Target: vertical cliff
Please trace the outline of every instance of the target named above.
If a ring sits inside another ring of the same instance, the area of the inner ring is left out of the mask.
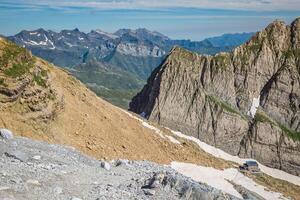
[[[264,30],[252,37],[250,41],[229,53],[221,53],[214,56],[206,56],[193,53],[178,47],[174,48],[163,63],[153,72],[144,88],[132,101],[130,105],[131,110],[161,124],[199,138],[207,143],[212,144],[234,155],[254,158],[270,166],[282,169],[295,174],[300,175],[300,64],[300,19],[298,18],[290,26],[280,21],[275,21]]]

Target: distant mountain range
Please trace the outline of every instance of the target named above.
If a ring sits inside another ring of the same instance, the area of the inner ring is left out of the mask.
[[[212,55],[222,51],[229,51],[248,40],[254,33],[232,34],[227,34],[219,37],[211,38],[202,41],[180,40],[173,40],[163,34],[145,29],[139,29],[135,30],[127,29],[121,29],[113,33],[109,33],[99,30],[93,30],[87,34],[76,29],[72,30],[63,30],[59,32],[55,32],[50,30],[39,29],[34,31],[22,31],[14,36],[7,37],[12,41],[32,51],[33,54],[57,65],[68,69],[78,78],[85,83],[100,96],[113,103],[119,106],[127,107],[131,98],[136,92],[140,90],[151,73],[163,60],[173,46],[180,46],[189,50],[199,53]]]

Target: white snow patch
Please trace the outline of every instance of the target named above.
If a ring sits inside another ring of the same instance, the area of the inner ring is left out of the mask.
[[[84,40],[85,39],[81,37],[77,38],[80,40]]]
[[[124,112],[128,115],[132,118],[133,118],[142,123],[143,126],[154,131],[154,132],[162,138],[164,139],[168,138],[167,139],[170,141],[175,144],[179,144],[180,145],[181,143],[173,137],[171,136],[167,136],[169,135],[164,136],[161,130],[153,126],[141,119],[122,109],[120,110]]]
[[[217,148],[207,144],[196,138],[189,136],[185,135],[180,132],[169,129],[173,134],[181,138],[183,138],[194,142],[202,149],[206,152],[218,158],[224,159],[225,160],[234,162],[240,165],[244,164],[247,161],[253,160],[254,162],[254,159],[243,159],[236,156],[231,155]],[[300,177],[290,174],[281,170],[276,169],[268,167],[265,166],[256,161],[258,164],[261,171],[266,174],[272,177],[289,182],[296,185],[300,186]],[[163,138],[165,138],[165,137],[158,128],[155,127],[149,124],[141,119],[122,109],[119,109],[129,115],[131,117],[137,120],[142,123],[143,126],[149,128],[153,130]]]
[[[181,144],[178,140],[171,136],[167,135],[166,136],[171,142],[175,144],[179,144],[180,145]]]
[[[119,36],[109,33],[102,31],[98,29],[94,32],[100,33],[98,34],[104,35],[110,38],[114,39],[119,38]]]
[[[33,35],[39,34],[36,32],[31,32],[28,34]]]
[[[146,122],[143,121],[142,124],[143,126],[152,130],[162,138],[166,138],[164,136],[159,129],[151,125]]]
[[[249,113],[248,111],[248,115],[249,115],[253,118],[254,118],[258,108],[260,105],[260,96],[257,98],[253,98],[252,106],[251,107]]]
[[[173,131],[171,130],[172,133],[177,136],[194,142],[202,149],[206,152],[218,158],[221,158],[225,160],[230,161],[237,163],[241,165],[247,161],[252,160],[254,159],[242,159],[237,156],[234,156],[229,154],[225,152],[224,151],[212,146],[205,143],[196,138],[182,134],[181,132]],[[256,161],[259,165],[260,170],[264,173],[275,178],[279,179],[284,180],[293,184],[300,186],[300,177],[290,174],[281,170],[276,169],[268,167],[265,166]]]
[[[38,45],[46,46],[48,44],[46,42],[42,41],[38,43],[34,41],[30,40],[28,41],[24,41],[24,43],[31,45],[39,46]]]
[[[64,38],[64,36],[62,36],[57,39],[60,40]]]
[[[218,170],[213,168],[194,165],[194,164],[181,163],[177,162],[172,162],[171,167],[180,173],[191,178],[196,181],[205,183],[209,185],[222,191],[235,196],[242,199],[244,198],[241,195],[234,187],[229,181],[231,181],[239,185],[240,185],[249,190],[256,193],[266,199],[279,200],[285,199],[282,194],[274,192],[268,191],[264,186],[258,185],[251,179],[238,172],[238,170],[233,168],[222,170]]]
[[[42,36],[40,35],[42,34],[37,34],[38,37]]]
[[[78,45],[74,45],[65,41],[64,43],[70,47],[76,46]]]

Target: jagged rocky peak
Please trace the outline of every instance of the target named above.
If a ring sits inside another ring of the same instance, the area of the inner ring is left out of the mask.
[[[281,21],[275,21],[265,29],[255,35],[246,43],[227,53],[220,53],[213,56],[200,55],[178,47],[174,47],[161,66],[154,71],[142,91],[130,103],[131,110],[161,124],[199,138],[208,143],[219,147],[232,154],[247,157],[252,157],[270,166],[279,168],[300,175],[300,170],[295,165],[300,165],[299,155],[300,151],[300,75],[299,64],[300,60],[299,45],[299,19],[296,19],[290,26]]]

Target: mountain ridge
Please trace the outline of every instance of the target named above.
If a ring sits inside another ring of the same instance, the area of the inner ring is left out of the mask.
[[[95,169],[99,170],[98,177],[109,177],[117,180],[121,178],[118,173],[113,173],[121,164],[127,169],[127,162],[121,159],[153,161],[160,164],[170,164],[173,169],[181,173],[178,168],[186,166],[185,162],[197,164],[198,168],[211,171],[215,174],[223,174],[220,181],[227,184],[227,188],[209,183],[208,184],[222,191],[223,195],[215,194],[221,199],[226,192],[240,198],[248,193],[250,199],[262,199],[258,196],[267,197],[271,196],[277,199],[284,196],[299,197],[298,193],[300,182],[295,179],[295,185],[281,174],[273,173],[272,169],[262,168],[271,176],[277,177],[278,179],[262,174],[261,179],[248,178],[237,171],[237,166],[240,162],[216,155],[209,150],[213,148],[197,140],[184,137],[175,132],[142,119],[135,115],[114,106],[98,97],[79,81],[70,75],[68,71],[57,67],[33,55],[27,50],[12,43],[5,39],[0,38],[0,144],[1,159],[5,162],[0,163],[3,175],[0,179],[6,186],[0,191],[0,196],[17,195],[13,197],[34,198],[38,195],[53,198],[53,192],[48,181],[49,176],[52,181],[59,179],[60,181],[74,179],[66,175],[65,170],[92,169],[91,173],[81,173],[81,177],[91,177]],[[68,195],[85,196],[86,192],[68,192],[69,188],[82,187],[82,178],[74,182],[74,187],[68,182],[62,186],[56,195]],[[224,171],[231,173],[230,178],[234,182],[237,173],[245,182],[229,183]],[[101,186],[88,178],[88,185],[84,184],[89,195],[87,199],[91,199],[89,187]],[[43,193],[33,193],[22,189],[26,187],[38,187],[43,189]],[[174,179],[174,184],[185,189],[192,182],[190,177],[188,183],[178,184],[178,179]],[[147,164],[137,168],[138,170],[151,169],[158,164],[148,165]],[[81,156],[73,150],[76,149],[95,158],[90,160],[85,156]],[[18,137],[22,136],[51,143],[52,145]],[[120,182],[116,181],[119,195],[124,195],[119,189]],[[21,181],[11,182],[21,175]],[[152,192],[153,197],[160,197],[158,193]],[[128,161],[130,165],[141,162]],[[101,162],[93,162],[94,159],[102,159]],[[71,147],[55,146],[54,143]],[[112,197],[111,189],[106,195]],[[104,183],[103,188],[111,187]],[[78,178],[78,173],[71,173]],[[136,183],[130,176],[131,183]],[[236,188],[236,183],[243,185]],[[124,187],[128,188],[127,180]],[[196,177],[192,180],[199,182]],[[50,195],[46,190],[51,189]],[[220,152],[216,148],[213,152]],[[128,171],[135,172],[134,168]],[[187,194],[191,195],[190,188]],[[93,195],[100,194],[94,191]],[[105,70],[107,66],[101,66]],[[68,159],[63,159],[66,155]],[[53,174],[56,178],[52,179]]]
[[[245,157],[252,157],[267,165],[288,171],[297,175],[300,171],[297,167],[300,161],[298,155],[300,150],[299,101],[300,93],[299,88],[300,74],[299,65],[300,21],[298,17],[290,26],[281,21],[275,21],[264,30],[253,36],[251,40],[228,53],[220,53],[213,56],[206,56],[194,53],[179,47],[174,48],[162,65],[152,73],[147,84],[139,94],[130,102],[130,110],[142,115],[158,123],[197,137],[206,142],[216,146],[234,155]]]
[[[128,108],[128,104],[134,93],[141,89],[140,80],[146,81],[147,78],[151,73],[162,61],[169,50],[175,45],[181,45],[194,51],[212,54],[221,51],[228,51],[233,47],[214,47],[209,41],[201,42],[196,42],[188,40],[173,40],[162,34],[155,31],[151,31],[142,28],[134,30],[128,29],[121,29],[114,33],[108,33],[101,30],[92,30],[88,33],[85,33],[76,28],[72,30],[63,30],[59,32],[47,31],[43,29],[39,29],[32,31],[22,31],[14,36],[8,37],[9,39],[26,48],[32,51],[33,54],[57,65],[75,71],[79,69],[82,71],[81,65],[89,65],[93,63],[96,65],[113,65],[109,68],[119,68],[119,76],[131,81],[131,85],[140,85],[134,89],[128,88],[121,91],[116,89],[102,80],[103,84],[96,87],[91,87],[98,95],[115,104],[124,108]],[[74,73],[81,81],[96,82],[100,82],[100,77],[93,76],[94,80],[87,80],[86,74],[92,74],[91,69],[85,68],[86,71],[82,73]],[[108,88],[109,90],[104,90],[100,88]],[[119,98],[124,95],[126,99]]]

